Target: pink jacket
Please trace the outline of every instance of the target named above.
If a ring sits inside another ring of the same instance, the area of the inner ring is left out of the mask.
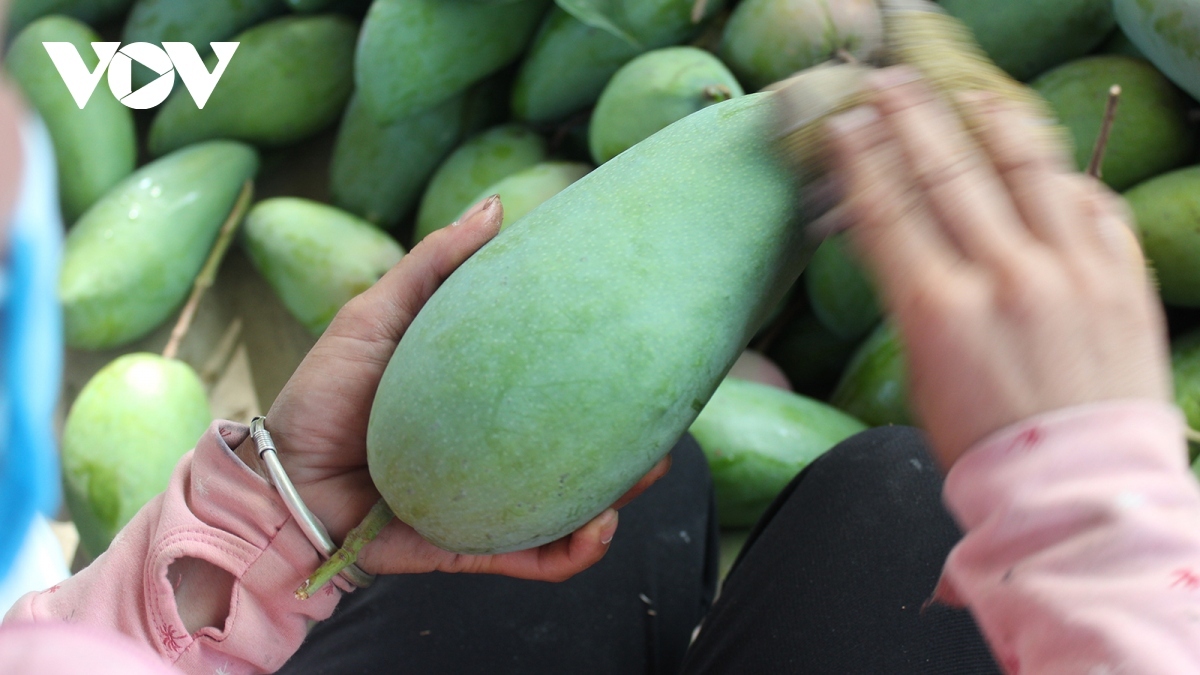
[[[944,499],[967,533],[948,559],[937,596],[942,601],[969,605],[1002,665],[1011,673],[1200,673],[1200,487],[1187,469],[1182,416],[1175,408],[1148,402],[1116,402],[1080,407],[1040,416],[1002,431],[973,448],[948,475]],[[308,621],[327,618],[342,594],[332,590],[304,603],[293,599],[292,592],[319,560],[269,485],[243,465],[229,449],[245,439],[246,427],[217,422],[178,466],[167,493],[147,505],[96,563],[59,586],[23,598],[9,613],[0,632],[0,672],[98,673],[95,655],[103,649],[127,659],[111,673],[172,673],[146,657],[150,650],[183,672],[226,675],[275,671],[300,645]],[[236,578],[226,626],[188,635],[179,618],[167,569],[172,561],[184,556],[204,559],[230,572]],[[134,638],[140,649],[98,636],[103,629]]]

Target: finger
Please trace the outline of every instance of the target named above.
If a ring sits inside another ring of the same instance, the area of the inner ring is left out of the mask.
[[[557,582],[564,581],[594,565],[606,554],[617,529],[619,517],[616,510],[610,508],[567,537],[534,549],[483,557],[478,565],[467,571],[498,574],[516,578]]]
[[[863,261],[869,268],[893,308],[919,292],[929,276],[944,277],[962,262],[961,256],[946,237],[921,199],[919,190],[900,168],[899,150],[892,141],[874,108],[863,107],[832,119],[828,126],[828,147],[835,174],[840,177],[846,197],[844,207],[854,225],[848,231]]]
[[[877,105],[886,125],[892,132],[902,150],[903,168],[924,191],[931,211],[936,215],[941,226],[968,258],[993,266],[1005,266],[1018,258],[1014,253],[1033,241],[1021,224],[1020,217],[1004,189],[1004,184],[979,149],[967,134],[957,116],[909,69],[891,68],[871,75]]]
[[[669,471],[672,464],[672,456],[669,454],[661,460],[611,507],[615,509],[619,509],[630,503],[656,482],[666,475]]]
[[[1085,247],[1091,239],[1086,231],[1090,224],[1084,220],[1079,201],[1066,196],[1076,193],[1076,186],[1071,183],[1068,170],[1057,150],[1035,140],[1038,136],[1031,133],[1035,125],[1042,126],[1034,117],[991,94],[983,92],[972,92],[959,98],[965,113],[972,120],[976,135],[1008,189],[1012,201],[1025,224],[1034,236],[1065,255],[1074,256],[1087,251]]]
[[[460,220],[429,235],[373,286],[346,305],[338,314],[326,332],[331,337],[355,339],[378,344],[386,350],[388,357],[419,311],[442,283],[466,260],[498,233],[503,217],[503,210],[498,196],[494,195],[472,207]]]
[[[1143,279],[1147,274],[1144,252],[1135,230],[1133,214],[1124,200],[1099,181],[1089,176],[1079,174],[1073,177],[1078,186],[1085,219],[1089,224],[1088,231],[1107,260],[1114,261]]]

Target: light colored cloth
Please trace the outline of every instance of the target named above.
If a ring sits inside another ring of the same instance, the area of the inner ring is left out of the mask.
[[[1181,414],[1170,406],[1141,402],[1123,402],[1076,408],[1039,417],[1007,429],[975,447],[950,471],[944,496],[968,533],[949,558],[938,596],[947,601],[966,600],[1008,672],[1025,674],[1200,673],[1200,487],[1187,472]],[[336,590],[303,603],[292,598],[294,587],[317,565],[317,557],[267,483],[243,466],[229,448],[244,439],[245,427],[219,422],[182,461],[167,492],[146,506],[100,559],[77,576],[49,590],[23,598],[6,619],[6,626],[27,620],[52,623],[66,620],[123,633],[186,673],[227,675],[275,670],[300,646],[306,620],[327,618],[341,596]],[[190,637],[182,628],[167,575],[169,562],[183,555],[209,560],[237,577],[225,630],[205,629]],[[94,671],[88,650],[68,648],[80,659],[29,663],[23,671],[57,675]],[[0,665],[22,643],[0,635]],[[144,656],[130,653],[130,673],[136,671]]]

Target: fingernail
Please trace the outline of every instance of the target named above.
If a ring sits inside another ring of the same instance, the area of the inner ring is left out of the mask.
[[[499,195],[495,194],[475,204],[457,220],[451,226],[456,226],[467,222],[494,208],[499,201]]]
[[[800,208],[803,219],[810,223],[816,221],[840,204],[844,197],[844,191],[841,180],[833,175],[828,175],[812,183],[802,190]]]
[[[869,127],[877,123],[880,119],[879,113],[874,106],[859,106],[847,112],[832,117],[828,123],[828,130],[835,134],[844,135],[853,133]]]
[[[610,508],[603,513],[599,518],[599,522],[601,526],[600,533],[600,540],[603,545],[609,545],[614,538],[618,523],[619,516],[617,511]]]
[[[915,69],[904,66],[894,66],[870,72],[867,77],[867,84],[877,90],[881,90],[893,88],[913,83],[921,79],[920,73]]]

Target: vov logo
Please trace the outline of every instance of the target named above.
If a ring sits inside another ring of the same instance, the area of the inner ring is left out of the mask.
[[[177,71],[199,109],[203,109],[237,49],[240,42],[214,42],[210,44],[219,62],[210,74],[193,44],[185,42],[163,42],[162,47],[146,42],[131,43],[121,47],[120,42],[95,42],[90,45],[100,61],[94,71],[89,71],[75,46],[68,42],[44,42],[43,45],[79,108],[84,109],[107,69],[109,87],[115,97],[126,106],[133,109],[148,109],[160,105],[172,91]],[[132,66],[134,60],[159,74],[158,78],[136,91],[132,91]]]

